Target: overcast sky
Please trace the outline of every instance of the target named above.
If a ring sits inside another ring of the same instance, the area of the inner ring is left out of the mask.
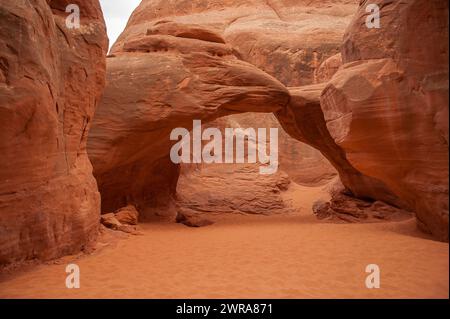
[[[131,14],[138,5],[140,4],[141,0],[100,0],[106,23],[108,31],[108,35],[110,42],[110,46],[112,46],[125,27]]]

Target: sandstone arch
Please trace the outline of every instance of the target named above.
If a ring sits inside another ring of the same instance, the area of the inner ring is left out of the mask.
[[[113,210],[130,201],[153,210],[167,210],[175,191],[176,182],[179,174],[177,166],[173,165],[168,157],[170,146],[167,138],[172,128],[190,126],[193,119],[209,120],[238,112],[276,112],[286,108],[290,98],[287,89],[276,79],[258,68],[264,65],[273,70],[272,75],[281,78],[281,82],[295,84],[294,77],[286,72],[278,73],[279,66],[300,63],[298,68],[312,80],[314,71],[318,66],[314,58],[325,58],[336,53],[349,14],[332,14],[322,17],[319,11],[307,16],[310,21],[316,18],[325,21],[332,16],[342,29],[337,31],[328,23],[321,30],[329,33],[323,51],[317,40],[308,40],[314,32],[303,24],[299,32],[289,32],[295,38],[288,44],[307,42],[289,49],[283,42],[287,37],[276,41],[273,47],[273,66],[258,59],[264,56],[256,42],[262,41],[265,45],[276,39],[280,26],[288,30],[275,12],[281,13],[264,1],[192,2],[182,2],[144,1],[133,14],[128,26],[113,48],[108,63],[107,87],[101,104],[94,119],[95,123],[90,133],[89,152],[102,196],[103,207],[105,211]],[[256,55],[243,45],[242,36],[235,25],[250,23],[253,28],[260,28],[258,18],[277,25],[273,26],[267,36],[260,32],[256,33],[260,40],[253,36],[248,38],[259,51]],[[343,1],[345,12],[350,12],[350,1]],[[298,3],[286,3],[291,10],[297,8]],[[295,15],[285,20],[294,21]],[[304,14],[304,10],[299,10],[300,15]],[[282,7],[284,2],[276,5]]]
[[[401,51],[403,39],[392,40],[388,32],[368,33],[363,30],[364,3],[360,4],[359,11],[348,29],[343,50],[343,65],[328,85],[303,86],[287,90],[278,80],[287,86],[310,84],[324,79],[319,68],[321,62],[339,52],[341,34],[355,6],[353,1],[342,1],[331,9],[323,1],[309,5],[308,10],[303,2],[274,1],[269,4],[265,1],[237,1],[173,3],[169,1],[147,0],[135,11],[126,29],[114,47],[109,61],[108,84],[90,136],[89,148],[105,209],[113,209],[130,201],[165,210],[174,192],[179,169],[169,162],[168,156],[156,156],[155,149],[161,155],[167,154],[170,147],[164,138],[172,128],[195,118],[208,120],[236,112],[275,112],[282,125],[290,135],[320,150],[338,170],[344,184],[357,196],[381,200],[397,206],[415,210],[422,225],[441,239],[448,240],[448,208],[448,183],[444,182],[449,167],[439,166],[443,173],[433,194],[442,193],[437,214],[427,199],[418,206],[412,198],[424,193],[394,182],[391,177],[373,171],[374,164],[366,167],[352,155],[363,149],[359,143],[354,150],[342,141],[362,130],[348,125],[357,122],[345,117],[346,98],[352,100],[345,88],[353,88],[359,95],[357,101],[371,103],[375,99],[372,76],[391,70],[394,66],[374,67],[368,59],[384,59],[383,52],[377,57],[365,56],[364,52],[378,52],[370,46],[377,46],[380,41],[394,41]],[[444,26],[445,4],[438,0],[429,2],[418,0],[403,9],[400,5],[381,6],[388,26],[399,13],[408,24],[414,8],[425,9],[437,21],[426,30],[435,30]],[[428,150],[439,154],[439,163],[449,164],[444,152],[448,150],[448,143],[442,143],[438,149],[429,146]],[[442,89],[434,90],[440,97],[434,99],[440,106],[433,114],[445,112],[445,99],[442,94],[449,90],[441,85]],[[280,67],[280,61],[299,71],[298,77],[310,80],[297,82]],[[426,129],[430,136],[440,132],[448,133],[448,122],[439,121],[437,132],[432,124]],[[379,129],[390,138],[384,127],[373,124],[380,114],[375,112],[366,119],[372,121],[373,129]],[[422,68],[412,75],[423,79],[430,78],[432,72]],[[359,79],[352,76],[353,68],[359,68],[363,72]],[[313,30],[295,20],[301,18],[315,26]],[[437,168],[421,166],[425,177]],[[436,66],[448,75],[448,64],[443,63]],[[448,56],[448,47],[435,53]],[[355,115],[358,111],[358,104],[351,104]],[[388,77],[385,82],[397,81],[398,77]],[[408,74],[399,70],[396,74],[410,78]],[[420,168],[413,165],[406,170],[413,171]],[[343,113],[343,118],[336,117],[335,111]],[[402,55],[395,60],[401,67]],[[445,36],[445,32],[438,32],[435,37]],[[426,120],[419,114],[415,121]],[[417,135],[413,143],[422,143]],[[372,41],[361,42],[367,35]],[[152,79],[146,78],[144,74],[153,74]],[[259,67],[275,77],[259,71]],[[415,52],[412,46],[405,52]],[[393,158],[402,164],[403,158]],[[145,105],[154,105],[149,111]],[[323,21],[334,19],[332,24]],[[279,36],[284,31],[288,36]],[[127,93],[124,87],[134,94]]]

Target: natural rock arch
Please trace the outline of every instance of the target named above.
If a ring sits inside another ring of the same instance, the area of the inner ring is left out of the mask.
[[[248,111],[275,112],[286,131],[295,138],[319,149],[339,170],[343,183],[357,196],[374,198],[414,210],[422,228],[443,240],[448,240],[448,2],[438,0],[372,1],[381,7],[382,28],[374,31],[364,27],[366,13],[363,0],[351,23],[358,0],[245,0],[207,1],[143,0],[108,58],[108,86],[89,138],[89,153],[106,210],[129,202],[140,202],[153,208],[166,206],[176,186],[179,169],[168,160],[168,134],[173,126],[188,126],[193,118],[208,120],[227,114]],[[98,1],[77,1],[82,13],[80,29],[67,30],[64,25],[68,0],[51,0],[19,4],[9,1],[1,2],[0,54],[0,120],[2,127],[0,142],[0,264],[33,258],[48,259],[80,251],[96,238],[99,223],[100,199],[86,151],[86,140],[105,81],[106,30]],[[342,47],[342,34],[349,23]]]
[[[235,1],[208,6],[200,1],[189,8],[155,0],[147,0],[135,11],[126,29],[114,47],[108,62],[107,86],[103,100],[97,112],[90,135],[88,147],[105,210],[111,210],[131,202],[149,208],[166,210],[175,189],[179,171],[168,157],[170,146],[168,138],[171,129],[178,126],[189,127],[193,119],[209,120],[238,112],[274,112],[282,125],[291,136],[320,150],[339,171],[342,182],[356,196],[376,199],[416,211],[423,227],[444,240],[448,240],[448,185],[445,181],[449,168],[439,164],[440,178],[434,179],[439,185],[436,191],[407,186],[408,182],[395,182],[391,176],[372,170],[379,156],[369,151],[371,166],[365,165],[352,155],[365,147],[359,144],[350,153],[345,139],[359,135],[364,124],[387,135],[386,143],[395,142],[395,137],[374,119],[381,116],[376,112],[366,118],[365,105],[371,105],[383,85],[388,85],[402,78],[429,79],[428,69],[418,69],[413,73],[407,72],[400,54],[391,65],[380,59],[374,65],[363,52],[372,52],[365,46],[375,46],[386,38],[390,40],[390,33],[366,33],[364,25],[365,9],[362,3],[346,35],[343,48],[343,66],[330,83],[288,89],[275,78],[257,68],[257,66],[276,76],[282,73],[275,67],[279,60],[260,60],[264,52],[275,58],[281,46],[274,48],[270,45],[272,26],[261,26],[256,19],[266,19],[264,10],[274,10],[258,0],[250,6]],[[429,2],[416,0],[403,10],[397,5],[392,8],[382,7],[386,16],[385,23],[393,26],[394,19],[409,19],[416,9],[428,11],[438,24],[444,22],[445,4],[437,0]],[[284,52],[287,60],[301,59],[316,74],[320,60],[337,53],[331,49],[336,40],[333,32],[321,45],[306,43],[303,56]],[[293,18],[292,12],[304,14],[303,4],[279,0],[276,17],[267,18],[274,24],[281,20],[284,9],[292,14],[284,17],[277,33]],[[432,115],[445,110],[445,85],[442,90],[434,91],[439,108],[415,119],[429,121]],[[439,163],[448,164],[448,142],[434,148],[430,146],[426,149],[439,155]],[[441,121],[437,132],[432,124],[426,129],[431,139],[438,138],[439,132],[448,133],[448,122]],[[426,195],[422,201],[416,196],[423,196],[430,190],[434,195],[442,191],[437,212]],[[421,152],[422,157],[411,170],[423,170],[423,176],[431,175],[434,168],[419,164],[427,155]],[[388,76],[381,85],[372,79],[385,72],[399,77]],[[332,12],[327,18],[335,18],[334,27],[346,19]],[[242,8],[263,10],[243,17]],[[448,75],[448,65],[443,62],[436,67]],[[416,136],[406,142],[421,145],[420,137]],[[361,116],[349,117],[348,107]],[[323,15],[325,11],[319,3],[315,10]],[[403,41],[393,40],[401,52]],[[409,105],[410,100],[398,100],[399,105]],[[310,30],[300,30],[299,37],[309,34]],[[342,7],[351,6],[351,1],[342,1]],[[446,32],[432,33],[440,39]],[[403,116],[408,118],[411,110],[405,110]],[[352,94],[356,94],[358,103],[353,103]],[[371,41],[361,41],[365,36],[372,37]],[[217,10],[221,10],[220,20],[216,19]],[[244,38],[253,43],[250,49]],[[397,134],[404,134],[400,125]],[[434,24],[424,31],[434,30]],[[290,81],[283,75],[282,82]],[[325,22],[323,30],[329,31]],[[403,33],[408,38],[410,30]],[[393,159],[402,163],[403,158]],[[413,47],[406,52],[415,52]],[[443,49],[448,55],[448,47]]]
[[[203,2],[143,1],[133,14],[127,27],[113,48],[108,63],[107,87],[101,105],[97,111],[89,141],[89,153],[102,196],[103,207],[106,211],[118,208],[130,201],[153,210],[158,207],[165,211],[175,191],[179,170],[168,157],[170,147],[168,137],[172,129],[179,126],[188,128],[194,119],[209,120],[238,112],[270,112],[285,111],[290,99],[290,94],[283,84],[260,69],[265,70],[286,84],[293,85],[311,82],[318,67],[318,58],[323,59],[336,53],[345,27],[354,8],[350,1],[342,1],[339,7],[345,14],[330,13],[319,6],[313,14],[304,15],[309,6],[296,2],[277,3],[276,7],[298,10],[293,16],[280,20],[280,10],[275,10],[264,1],[250,1]],[[312,25],[319,20],[324,24],[320,32],[327,32],[325,39],[314,39],[310,36],[318,33],[306,27],[308,23]],[[299,31],[289,31],[300,15],[306,21]],[[261,32],[259,20],[274,24],[266,34]],[[285,30],[292,39],[285,43],[288,37],[277,39],[280,32],[279,28]],[[247,26],[243,30],[238,26]]]

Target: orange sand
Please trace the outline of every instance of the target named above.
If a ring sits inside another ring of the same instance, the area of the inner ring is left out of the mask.
[[[298,214],[286,216],[232,216],[219,219],[216,224],[203,228],[190,228],[179,224],[157,223],[141,225],[144,234],[140,236],[127,236],[114,242],[90,255],[63,258],[56,263],[36,266],[31,269],[0,277],[0,298],[249,298],[449,298],[449,244],[429,240],[417,230],[414,220],[398,223],[370,224],[330,224],[319,222],[311,215],[310,200],[324,195],[321,189],[305,188],[297,186],[291,192],[296,193],[300,209]],[[78,264],[81,270],[81,289],[65,289],[65,265],[71,262]],[[365,266],[374,263],[381,267],[381,289],[367,289],[365,285]]]

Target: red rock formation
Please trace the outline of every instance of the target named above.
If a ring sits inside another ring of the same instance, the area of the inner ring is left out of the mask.
[[[420,226],[442,240],[448,240],[448,83],[448,1],[435,0],[387,1],[371,1],[381,7],[381,29],[368,29],[365,24],[366,14],[364,1],[346,33],[342,50],[343,66],[334,77],[324,91],[321,100],[327,128],[331,136],[350,164],[363,174],[376,178],[416,213]],[[380,198],[377,190],[372,198]]]
[[[179,2],[156,0],[145,0],[135,11],[126,29],[114,47],[109,63],[109,83],[90,138],[89,148],[106,211],[131,203],[166,209],[175,189],[180,169],[171,163],[167,155],[171,145],[167,139],[172,127],[188,127],[192,119],[210,120],[229,114],[252,111],[275,112],[282,125],[291,136],[320,150],[338,170],[343,183],[355,196],[372,198],[415,211],[423,227],[442,239],[448,239],[448,87],[448,46],[444,39],[448,34],[448,4],[441,1],[381,2],[382,29],[369,29],[365,26],[366,2],[361,2],[359,10],[348,30],[340,58],[338,54],[339,36],[353,8],[354,1],[331,2],[327,1],[253,0],[199,1]],[[284,107],[288,99],[287,92],[280,83],[255,67],[266,71],[288,86],[309,85],[289,88],[291,97],[289,107]],[[308,86],[314,83],[328,80],[333,75],[329,85]],[[419,23],[424,24],[418,33],[413,25]]]
[[[209,125],[224,129],[225,127],[236,128],[264,128],[268,129],[273,128],[278,128],[278,142],[279,170],[288,174],[290,179],[295,182],[303,185],[316,186],[325,184],[336,176],[337,172],[325,157],[316,149],[292,137],[285,132],[274,114],[243,113],[229,116],[214,121]],[[256,169],[255,172],[259,175]]]
[[[380,201],[371,202],[358,199],[354,197],[340,193],[333,196],[330,202],[318,201],[313,205],[313,211],[319,220],[325,220],[334,222],[351,223],[374,223],[390,221],[403,221],[413,218],[413,214],[411,212],[400,209]]]
[[[189,227],[205,227],[214,224],[214,222],[210,220],[201,217],[194,213],[194,214],[184,211],[178,211],[175,220],[178,224],[179,223],[183,224]]]
[[[187,32],[174,33],[172,27],[153,29],[138,25],[133,27],[134,19],[129,26],[130,31],[139,26],[140,33],[129,33],[126,37],[122,36],[121,45],[116,45],[108,62],[107,84],[102,102],[97,111],[89,138],[88,148],[102,197],[102,211],[111,211],[130,203],[136,204],[144,217],[150,213],[168,214],[179,174],[179,167],[171,162],[169,155],[170,149],[175,142],[169,140],[170,133],[175,127],[191,128],[193,119],[210,120],[224,115],[247,111],[260,112],[273,112],[285,107],[290,97],[285,87],[275,79],[253,66],[236,58],[231,47],[220,42],[220,35],[199,27],[186,26]]]
[[[210,76],[214,75],[214,84],[227,85],[251,85],[242,70],[233,74],[233,79],[226,79],[228,71],[219,71],[215,61],[233,61],[244,60],[257,66],[289,85],[313,82],[315,72],[321,61],[337,52],[345,28],[355,8],[354,1],[340,1],[339,5],[320,2],[313,4],[300,1],[197,1],[186,3],[167,1],[150,0],[142,2],[133,14],[127,27],[112,49],[112,56],[109,60],[109,84],[103,102],[97,113],[94,128],[90,134],[89,151],[103,198],[104,210],[111,210],[129,203],[140,203],[153,208],[164,207],[158,213],[165,212],[173,194],[179,174],[178,167],[170,162],[167,156],[170,145],[167,140],[170,130],[177,126],[189,126],[192,119],[210,119],[232,113],[228,111],[217,112],[213,107],[208,114],[201,108],[212,99],[220,100],[219,96],[209,97],[214,90],[203,85],[194,91],[197,70],[191,70],[192,65],[202,66],[201,70],[204,84],[211,82]],[[300,180],[306,184],[320,183],[322,177],[327,178],[334,176],[334,171],[318,152],[300,144],[284,134],[281,147],[284,152],[281,158],[282,164],[295,180]],[[233,111],[274,111],[284,104],[275,101],[275,107],[263,107],[271,100],[261,101],[253,100],[254,105],[243,105]],[[305,169],[300,173],[294,173],[291,164],[304,158],[296,154],[306,149],[310,155],[304,162]],[[131,128],[137,125],[159,128],[148,132]],[[272,118],[263,125],[280,126]],[[144,118],[139,123],[134,121],[139,115]],[[206,58],[197,53],[210,53]],[[216,76],[217,71],[226,76]],[[256,121],[259,117],[248,115]]]
[[[283,200],[281,193],[287,190],[290,184],[290,178],[280,170],[276,174],[266,175],[259,174],[258,164],[209,164],[188,169],[184,164],[177,188],[177,206],[201,213],[209,213],[224,214],[228,213],[269,215],[292,212],[292,206]]]
[[[68,14],[64,11],[70,1],[59,0],[23,2],[1,0],[0,6],[0,124],[2,128],[0,135],[0,254],[0,264],[19,260],[36,258],[47,259],[79,251],[95,238],[98,229],[100,200],[91,166],[86,153],[86,139],[93,113],[104,85],[105,61],[107,42],[105,27],[98,1],[77,1],[81,11],[81,29],[67,29],[65,21]]]
[[[320,65],[318,69],[316,69],[314,74],[316,82],[320,83],[327,82],[328,82],[339,69],[342,65],[342,57],[341,53],[339,53],[327,59]]]
[[[277,117],[285,130],[287,132],[296,139],[314,147],[322,152],[322,153],[338,171],[342,182],[356,197],[378,199],[399,206],[404,206],[404,203],[399,200],[386,186],[383,182],[372,177],[361,173],[351,165],[343,152],[334,141],[327,128],[320,102],[320,96],[326,84],[325,83],[297,88],[290,88],[291,99],[287,108],[276,113]]]
[[[147,212],[165,214],[170,210],[180,171],[169,159],[169,134],[174,127],[190,127],[194,118],[206,121],[242,112],[274,112],[283,127],[292,137],[318,149],[336,168],[345,186],[356,196],[370,198],[414,210],[422,228],[443,240],[448,239],[448,2],[443,0],[373,1],[381,7],[381,29],[368,29],[365,24],[367,1],[360,1],[359,10],[348,28],[340,55],[341,35],[355,8],[355,0],[234,0],[210,1],[143,0],[108,58],[108,85],[89,138],[89,151],[101,192],[104,211],[111,211],[131,203],[135,203],[145,216]],[[96,237],[99,224],[100,198],[86,152],[86,142],[94,111],[104,86],[106,41],[105,27],[98,1],[78,0],[81,11],[81,29],[68,29],[65,25],[67,0],[53,0],[15,3],[2,0],[0,4],[0,151],[0,264],[32,258],[48,259],[82,250]],[[221,191],[221,197],[209,198],[204,185],[197,189],[193,183],[205,177],[191,173],[180,185],[186,190],[179,194],[179,203],[190,209],[225,211],[231,207],[236,212],[262,212],[282,210],[286,208],[277,193],[287,187],[289,180],[283,173],[255,181],[254,166],[234,167],[230,180],[237,186],[230,192],[218,177],[225,167],[214,170],[205,186]],[[355,207],[345,208],[335,198],[330,207],[341,214],[352,214]],[[241,196],[248,182],[258,192],[256,197]],[[296,157],[293,151],[285,160],[291,176]],[[369,214],[381,211],[390,210],[376,201]],[[290,149],[292,141],[285,138],[280,150]],[[240,118],[237,126],[248,122],[253,115]],[[272,119],[262,120],[262,124],[273,125]],[[323,158],[314,153],[312,157],[320,162]],[[308,173],[295,178],[310,178]],[[200,219],[190,225],[204,224]],[[227,201],[227,195],[238,201]],[[135,228],[123,228],[134,233]]]
[[[133,205],[129,205],[129,206],[124,207],[115,212],[115,216],[118,221],[123,224],[130,225],[138,225],[139,213]]]
[[[170,34],[176,36],[191,37],[195,34],[213,42],[225,42],[231,45],[239,57],[280,80],[284,85],[297,86],[315,83],[314,71],[320,66],[321,62],[339,52],[343,33],[356,9],[357,0],[230,0],[219,1],[203,0],[188,1],[166,0],[144,0],[133,14],[130,22],[122,35],[114,46],[114,50],[119,50],[129,38],[141,34]]]

